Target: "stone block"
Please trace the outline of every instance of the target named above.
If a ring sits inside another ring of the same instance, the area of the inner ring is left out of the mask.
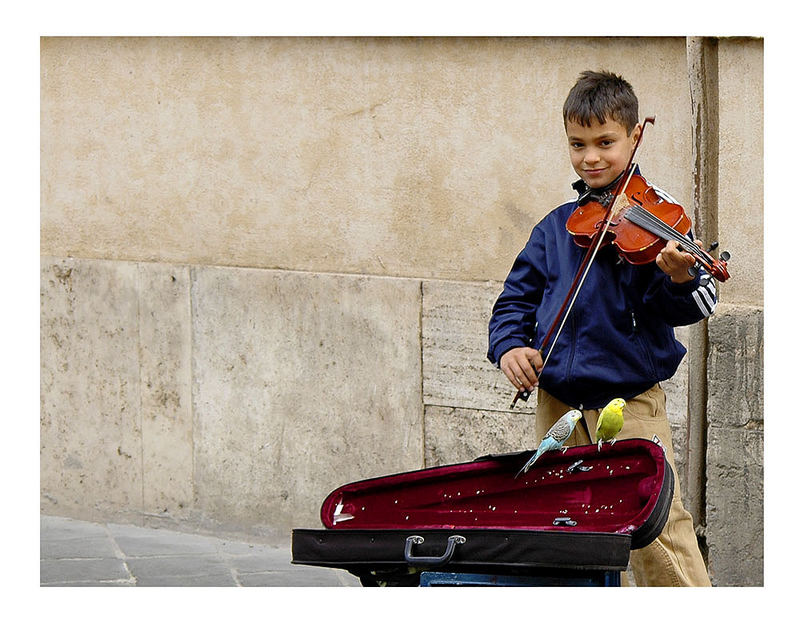
[[[709,550],[709,566],[713,582],[717,585],[763,585],[763,552],[764,530],[763,493],[764,443],[763,312],[760,308],[720,304],[716,314],[709,322],[710,343],[708,387],[709,424],[707,454],[707,538]]]
[[[422,467],[423,460],[420,347],[420,281],[353,276],[206,267],[192,270],[194,441],[194,475],[197,507],[215,520],[288,531],[292,526],[319,525],[319,507],[329,491],[348,481]]]
[[[673,377],[662,383],[667,399],[667,411],[669,420],[672,427],[684,427],[687,420],[687,405],[689,370],[688,354],[682,361]],[[687,327],[679,327],[674,330],[676,337],[688,350],[690,343],[690,334]]]
[[[709,570],[713,585],[726,586],[764,586],[764,530],[763,432],[758,429],[712,428],[708,432],[707,535],[709,552]]]
[[[139,264],[139,326],[141,373],[142,471],[144,511],[166,516],[181,518],[192,504],[193,496],[192,476],[193,466],[191,375],[191,313],[189,299],[190,287],[188,267],[159,264]]]
[[[533,415],[513,412],[499,412],[447,407],[425,406],[425,467],[470,461],[485,454],[498,454],[533,449],[538,443],[533,440]]]
[[[41,358],[40,481],[43,508],[56,508],[63,513],[84,512],[88,509],[113,514],[142,510],[140,398],[139,387],[140,375],[138,321],[137,266],[130,263],[43,257],[41,263],[40,354]]]
[[[718,217],[722,249],[731,252],[730,270],[733,278],[719,286],[724,302],[743,304],[762,304],[764,300],[764,229],[765,225],[764,202],[764,41],[758,38],[720,38],[718,50],[718,74],[719,134],[716,138],[719,157],[718,171],[720,196],[726,190],[737,189],[735,194],[725,194],[718,204]]]
[[[422,306],[423,402],[428,405],[499,411],[507,411],[516,392],[503,373],[487,359],[488,337],[488,325],[493,304],[502,290],[502,282],[477,283],[446,281],[424,281]],[[517,403],[514,413],[534,413],[536,403],[534,395],[528,403]]]
[[[426,465],[461,456],[460,461],[482,454],[499,446],[507,451],[533,448],[537,445],[526,437],[526,431],[532,423],[533,416],[513,418],[515,414],[535,414],[536,398],[535,393],[527,403],[518,403],[513,412],[508,411],[514,392],[504,375],[487,360],[488,326],[492,305],[502,289],[502,284],[497,282],[475,283],[448,281],[423,281],[422,334],[423,356],[423,397],[426,407]],[[677,470],[682,480],[685,475],[685,444],[687,425],[688,363],[684,359],[675,375],[663,384],[667,399],[667,410],[673,433]],[[675,334],[684,345],[688,345],[689,335],[686,329],[678,328]],[[471,420],[484,426],[471,434],[464,428]]]
[[[716,426],[734,428],[750,425],[757,428],[763,428],[764,379],[764,350],[763,309],[755,307],[719,304],[715,314],[709,321],[709,335],[710,343],[708,369],[709,420]]]

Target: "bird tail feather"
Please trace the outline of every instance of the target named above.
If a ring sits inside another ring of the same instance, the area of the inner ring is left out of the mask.
[[[534,464],[538,459],[541,454],[541,448],[535,452],[533,457],[525,464],[515,476],[515,480],[520,475],[526,473]]]

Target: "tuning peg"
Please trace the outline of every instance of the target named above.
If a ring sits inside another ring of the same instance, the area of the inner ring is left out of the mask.
[[[716,249],[719,245],[719,243],[718,241],[714,241],[709,247],[706,252],[710,252],[709,253]]]
[[[726,262],[730,259],[731,255],[728,251],[722,251],[724,252],[720,253],[719,258],[721,261]]]

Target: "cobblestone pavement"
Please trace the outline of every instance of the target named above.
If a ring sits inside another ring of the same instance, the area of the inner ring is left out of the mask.
[[[275,547],[220,537],[110,523],[97,523],[52,516],[40,516],[40,586],[315,586],[322,587],[361,586],[357,578],[342,570],[291,564],[290,546]]]

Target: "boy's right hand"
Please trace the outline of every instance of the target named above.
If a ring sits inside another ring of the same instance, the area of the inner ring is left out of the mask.
[[[508,351],[501,356],[500,363],[500,368],[518,391],[532,391],[538,383],[538,378],[536,373],[543,367],[543,361],[540,353],[538,350],[528,347],[517,347]]]

